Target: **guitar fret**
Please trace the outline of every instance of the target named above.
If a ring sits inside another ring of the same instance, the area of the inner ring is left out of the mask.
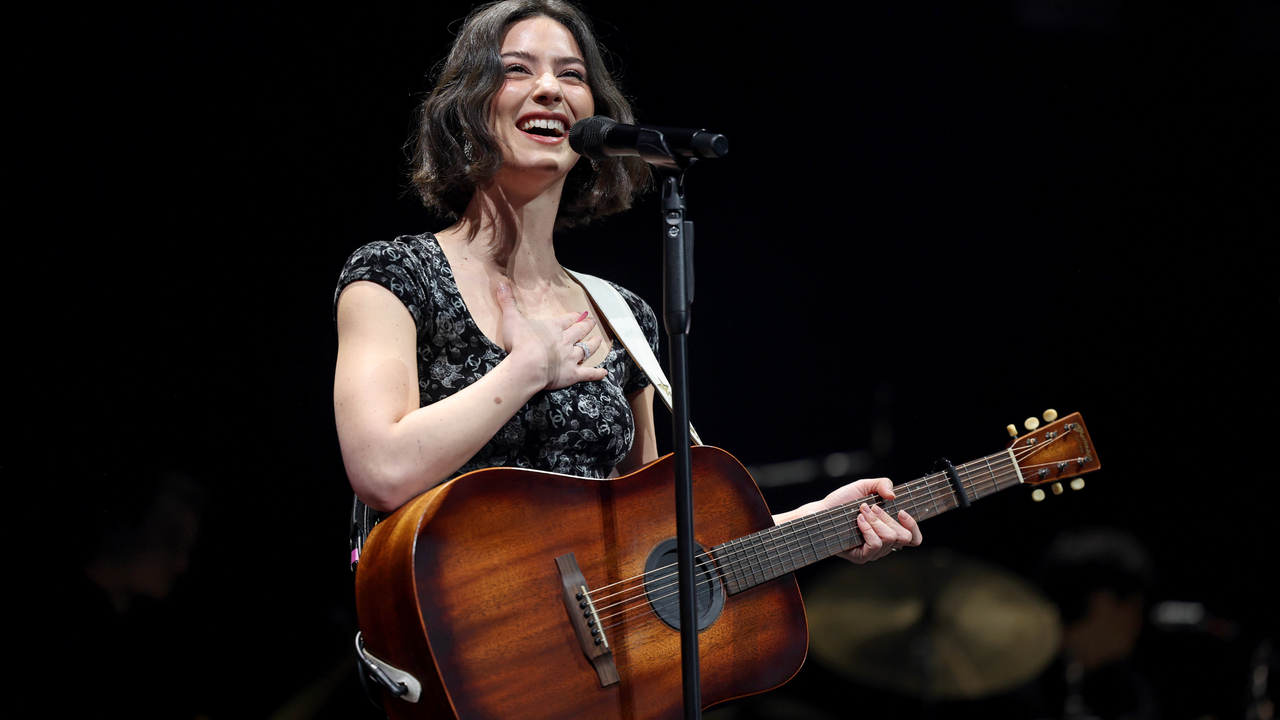
[[[797,529],[786,541],[791,549],[789,556],[788,572],[816,561],[816,551],[814,560],[808,560],[808,552],[813,550],[814,530],[812,524],[812,516],[804,519],[804,527]],[[795,558],[795,553],[799,553],[799,563]],[[806,550],[806,544],[810,547]]]
[[[802,557],[806,559],[806,565],[815,562],[824,557],[823,550],[818,547],[818,540],[823,539],[823,518],[818,514],[810,516],[809,520],[806,524],[800,546]],[[796,565],[789,570],[793,571],[805,565]],[[813,560],[807,560],[809,554],[812,554]],[[809,546],[807,551],[805,545]]]
[[[772,579],[771,573],[773,560],[770,556],[770,551],[772,536],[772,531],[762,535],[758,544],[760,551],[758,556],[760,560],[760,566],[761,582],[765,582]]]
[[[783,542],[783,538],[787,532],[776,527],[772,535],[773,542],[770,547],[771,562],[770,563],[771,579],[778,577],[785,573],[786,561],[782,553],[784,547]]]
[[[842,528],[835,515],[829,515],[824,522],[828,523],[830,528],[830,532],[822,532],[823,545],[823,549],[827,557],[835,554],[841,551],[839,544],[839,539]],[[834,550],[832,548],[832,543],[836,546]]]
[[[925,477],[925,486],[929,492],[929,496],[935,515],[941,514],[942,510],[939,510],[937,506],[937,501],[935,496],[928,476]]]
[[[963,492],[965,482],[968,478],[968,472],[964,463],[960,467],[956,468],[957,476],[961,480],[960,484]],[[971,502],[979,499],[981,497],[970,479],[969,484],[969,492],[972,497],[968,498]]]
[[[759,584],[764,582],[764,567],[760,561],[760,536],[755,536],[751,544],[751,555],[749,555],[753,568],[751,568],[751,579],[755,580],[755,584]]]
[[[732,572],[732,582],[734,587],[731,592],[739,592],[745,588],[743,573],[743,568],[741,562],[740,548],[742,543],[740,538],[720,546],[726,548],[724,554],[727,559],[727,563]]]
[[[761,536],[758,542],[759,551],[757,556],[759,560],[761,582],[765,582],[772,579],[770,575],[772,561],[769,555],[769,547],[770,533]]]
[[[785,548],[782,539],[785,532],[775,528],[770,534],[771,541],[768,546],[769,558],[769,579],[774,579],[782,574],[780,571],[785,562],[782,553]]]
[[[774,570],[776,576],[785,573],[787,569],[798,566],[796,552],[800,553],[801,561],[803,564],[803,546],[795,544],[795,537],[784,530],[779,530],[776,534],[778,566]]]

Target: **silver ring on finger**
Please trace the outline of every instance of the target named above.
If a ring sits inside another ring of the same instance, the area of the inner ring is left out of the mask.
[[[583,357],[579,360],[577,364],[580,365],[584,363],[591,354],[589,347],[585,342],[577,342],[573,345],[582,349],[583,353]]]

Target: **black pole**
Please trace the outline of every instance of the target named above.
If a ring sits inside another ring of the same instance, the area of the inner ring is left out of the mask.
[[[664,246],[664,323],[670,342],[670,380],[672,384],[673,440],[676,476],[675,480],[678,569],[684,711],[685,720],[701,720],[701,703],[696,592],[694,569],[695,544],[694,539],[691,460],[691,442],[688,388],[688,350],[687,337],[690,327],[693,286],[692,246],[693,224],[685,220],[682,168],[662,170],[662,201]]]

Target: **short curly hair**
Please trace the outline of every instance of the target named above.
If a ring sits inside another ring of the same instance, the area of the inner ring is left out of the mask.
[[[632,109],[604,64],[603,52],[584,13],[566,0],[504,0],[477,7],[467,16],[436,80],[435,88],[420,106],[411,180],[425,205],[452,218],[463,214],[476,189],[499,171],[503,161],[502,147],[489,126],[490,105],[505,80],[505,67],[499,52],[504,31],[511,24],[527,18],[545,16],[560,23],[570,32],[584,55],[587,78],[597,113],[629,125],[635,122]],[[566,178],[556,221],[557,230],[630,208],[634,197],[647,186],[651,176],[647,164],[638,157],[619,157],[599,162],[599,172],[586,162],[577,162]]]

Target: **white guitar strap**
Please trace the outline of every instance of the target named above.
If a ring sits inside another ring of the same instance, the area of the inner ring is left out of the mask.
[[[627,303],[611,285],[597,277],[583,273],[567,270],[572,277],[580,283],[603,314],[614,335],[622,344],[636,364],[647,376],[668,409],[672,408],[671,388],[658,360],[645,337]],[[691,424],[690,433],[695,444],[702,445],[701,440]]]

